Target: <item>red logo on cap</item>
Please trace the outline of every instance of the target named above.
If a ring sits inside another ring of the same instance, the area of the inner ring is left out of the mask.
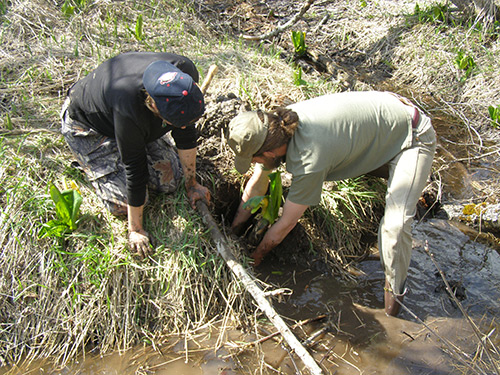
[[[158,78],[159,83],[162,85],[166,84],[174,80],[178,73],[176,72],[167,72],[163,74]]]

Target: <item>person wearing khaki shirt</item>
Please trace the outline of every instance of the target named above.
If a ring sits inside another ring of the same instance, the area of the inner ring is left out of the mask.
[[[385,310],[388,315],[397,315],[404,294],[412,247],[411,226],[417,203],[429,177],[436,146],[436,138],[430,119],[404,98],[388,92],[349,92],[327,95],[296,103],[285,108],[279,108],[272,112],[255,111],[240,113],[229,124],[228,143],[235,154],[235,168],[241,173],[245,173],[253,162],[259,164],[244,190],[241,202],[231,227],[236,231],[251,217],[250,211],[243,208],[243,204],[252,197],[265,194],[268,186],[268,175],[284,161],[288,172],[292,173],[292,181],[281,218],[269,229],[252,255],[256,267],[261,263],[265,255],[281,242],[293,228],[308,206],[319,204],[323,182],[353,178],[387,166],[388,172],[385,213],[380,225],[378,239],[382,265],[386,276],[385,293]]]

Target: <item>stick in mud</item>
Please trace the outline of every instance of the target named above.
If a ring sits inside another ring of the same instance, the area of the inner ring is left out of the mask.
[[[213,78],[217,72],[218,70],[218,66],[214,64],[210,66],[206,77],[200,87],[201,92],[204,94],[206,94],[206,92]]]
[[[270,303],[266,298],[262,290],[229,250],[229,246],[225,238],[219,230],[206,204],[202,201],[197,201],[196,205],[201,214],[203,220],[208,227],[216,246],[217,250],[236,277],[243,284],[245,288],[254,298],[261,309],[280,332],[282,336],[295,353],[297,354],[311,374],[323,374],[322,370],[310,354],[298,340],[283,320],[274,309]]]

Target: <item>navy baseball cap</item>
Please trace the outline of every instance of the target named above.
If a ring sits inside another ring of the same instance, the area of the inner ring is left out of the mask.
[[[189,125],[203,114],[205,109],[203,94],[197,84],[193,80],[191,76],[166,61],[155,61],[148,66],[144,72],[143,77],[143,83],[146,90],[154,100],[162,118],[176,127],[181,127]]]

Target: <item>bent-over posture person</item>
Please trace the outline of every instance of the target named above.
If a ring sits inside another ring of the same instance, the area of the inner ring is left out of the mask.
[[[374,171],[383,166],[388,166],[388,174],[385,213],[380,225],[378,238],[381,260],[385,274],[385,310],[388,315],[397,315],[400,307],[395,298],[401,301],[404,294],[412,247],[411,225],[418,200],[427,182],[430,173],[436,146],[436,138],[430,119],[404,98],[388,92],[347,92],[323,96],[300,102],[270,113],[258,110],[239,114],[229,124],[228,143],[235,154],[235,168],[241,173],[245,173],[252,163],[257,163],[253,173],[244,190],[241,203],[232,224],[232,229],[236,231],[251,217],[251,212],[243,208],[243,204],[253,196],[265,195],[268,187],[268,174],[282,162],[286,161],[286,168],[292,175],[292,181],[283,209],[282,217],[271,226],[260,243],[251,255],[256,266],[260,264],[264,256],[283,240],[294,227],[307,208],[320,202],[323,182],[353,178]]]
[[[204,97],[198,86],[199,74],[193,62],[186,57],[170,53],[131,52],[118,55],[104,62],[84,78],[75,83],[70,89],[61,113],[63,134],[70,148],[92,183],[94,188],[106,207],[115,215],[128,215],[128,237],[130,249],[143,257],[150,253],[149,234],[143,229],[143,209],[148,197],[147,188],[162,192],[172,192],[176,190],[183,176],[189,200],[193,207],[197,199],[210,200],[208,189],[196,182],[197,131],[194,124],[204,111]],[[163,136],[169,131],[172,135],[177,149]]]

